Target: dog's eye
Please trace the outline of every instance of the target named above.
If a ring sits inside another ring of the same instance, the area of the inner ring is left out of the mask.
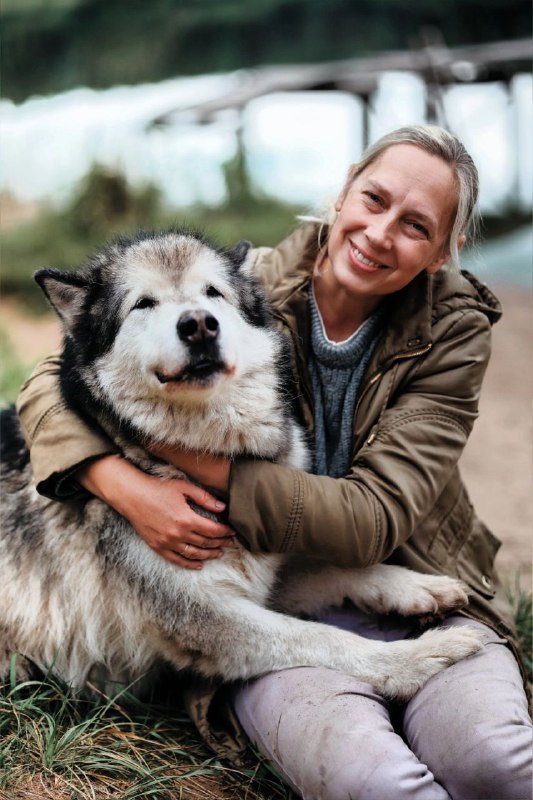
[[[139,310],[153,308],[156,303],[154,299],[149,297],[143,296],[135,303],[132,310]]]
[[[206,290],[206,295],[213,298],[218,297],[223,297],[222,293],[215,288],[216,287],[209,285]]]

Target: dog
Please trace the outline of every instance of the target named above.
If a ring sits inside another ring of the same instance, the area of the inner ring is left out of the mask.
[[[14,410],[2,412],[3,521],[0,542],[0,675],[7,676],[15,653],[18,674],[23,677],[34,667],[50,672],[80,691],[97,670],[106,676],[106,684],[142,684],[142,677],[161,664],[232,682],[295,666],[324,666],[345,672],[374,685],[384,696],[406,700],[439,670],[476,652],[481,646],[478,633],[470,628],[427,630],[417,638],[392,642],[373,641],[313,620],[323,608],[349,600],[366,610],[405,615],[440,615],[467,604],[466,586],[454,578],[419,574],[398,566],[379,565],[363,569],[344,569],[313,560],[274,554],[253,554],[241,546],[205,563],[202,570],[183,569],[158,556],[120,515],[96,498],[59,503],[37,494],[27,451]],[[251,272],[250,244],[241,242],[232,249],[217,248],[196,232],[177,230],[120,238],[94,255],[78,272],[39,269],[34,275],[62,323],[64,344],[61,384],[64,402],[90,425],[98,425],[133,464],[163,480],[184,475],[151,455],[150,444],[157,443],[226,455],[266,459],[298,469],[310,467],[306,438],[292,414],[290,348],[283,333],[275,328],[264,294]]]

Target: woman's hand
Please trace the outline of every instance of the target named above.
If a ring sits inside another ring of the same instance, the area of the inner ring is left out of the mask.
[[[152,453],[162,460],[177,467],[199,483],[224,494],[228,493],[231,460],[226,457],[165,446],[160,444],[152,444],[149,449]]]
[[[211,496],[207,491],[184,480],[165,480],[146,474],[119,456],[105,456],[78,471],[76,478],[87,490],[111,506],[129,521],[145,542],[161,556],[180,566],[191,569],[201,569],[203,560],[222,557],[224,547],[235,547],[234,532],[228,526],[203,517],[195,512],[187,502],[187,498],[207,510],[220,513],[225,507],[224,503]]]

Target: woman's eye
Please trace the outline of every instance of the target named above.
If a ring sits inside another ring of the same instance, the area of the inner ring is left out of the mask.
[[[149,309],[154,307],[156,303],[154,299],[149,297],[141,297],[135,304],[132,310],[136,310]]]
[[[425,237],[428,238],[429,235],[427,229],[421,224],[415,221],[408,221],[408,223],[416,232],[421,234]]]
[[[381,204],[381,200],[380,196],[372,192],[364,192],[365,197],[373,204]]]
[[[206,290],[206,295],[213,298],[218,297],[223,297],[222,293],[219,291],[213,286],[208,286]]]

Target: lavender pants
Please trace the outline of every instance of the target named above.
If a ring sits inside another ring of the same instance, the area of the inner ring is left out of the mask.
[[[234,707],[242,725],[253,744],[271,762],[285,781],[305,800],[505,800],[532,800],[532,728],[518,665],[504,641],[484,625],[456,616],[447,619],[444,625],[475,625],[485,632],[485,647],[477,654],[434,676],[403,708],[392,706],[375,692],[372,686],[330,669],[301,667],[272,673],[239,687],[234,694]],[[388,640],[404,638],[412,631],[392,626],[384,620],[353,609],[331,611],[321,620],[374,639]]]

